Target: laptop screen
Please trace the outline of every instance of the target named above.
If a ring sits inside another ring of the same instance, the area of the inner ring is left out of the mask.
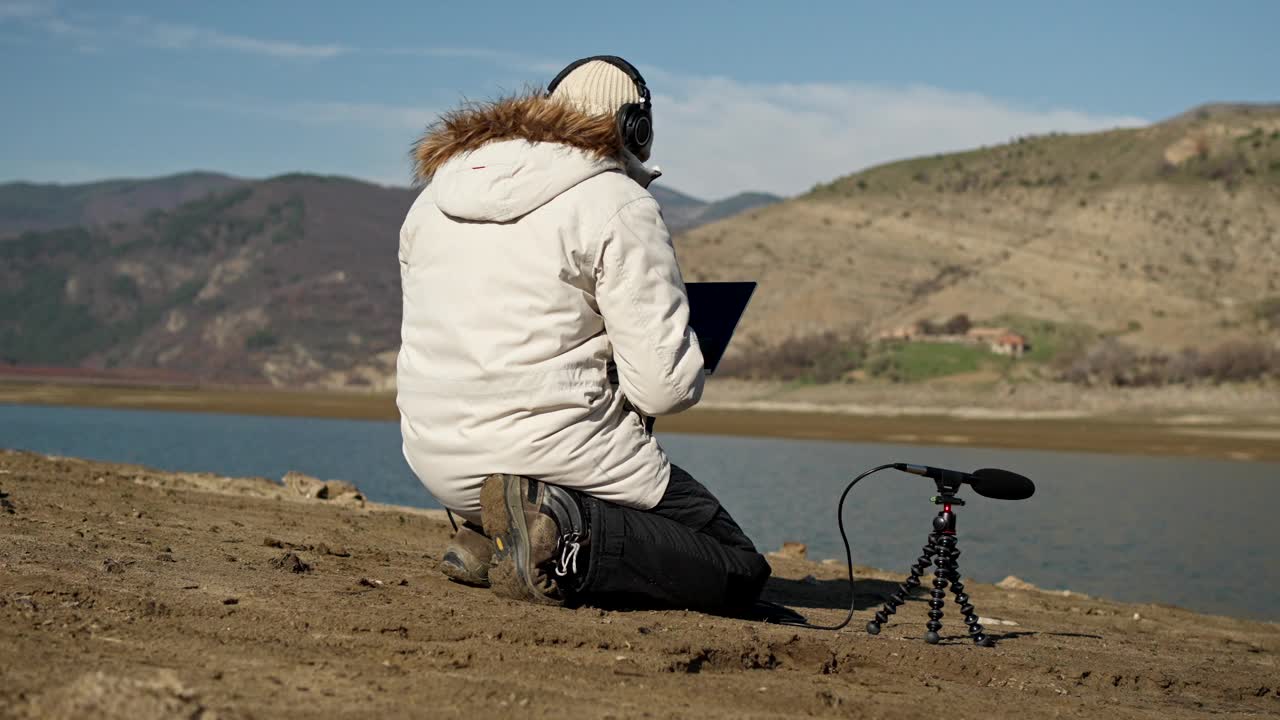
[[[757,282],[691,282],[686,284],[690,307],[690,325],[697,335],[704,358],[704,366],[708,373],[714,372],[728,346],[738,323],[756,287]]]

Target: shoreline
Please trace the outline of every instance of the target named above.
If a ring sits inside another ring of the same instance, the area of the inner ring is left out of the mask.
[[[323,500],[301,483],[158,470],[0,449],[0,527],[13,551],[0,558],[0,668],[0,707],[22,717],[233,717],[402,715],[407,708],[431,708],[442,716],[560,718],[569,702],[612,717],[874,716],[1023,718],[1062,715],[1189,719],[1206,714],[1269,715],[1280,710],[1274,667],[1280,656],[1280,623],[1201,614],[1156,603],[1127,604],[1070,592],[1041,590],[1009,578],[997,585],[966,583],[996,648],[976,648],[949,602],[939,646],[922,642],[927,596],[916,593],[876,637],[861,628],[903,576],[857,566],[853,625],[840,632],[812,631],[676,610],[622,611],[544,607],[509,601],[447,580],[434,568],[451,530],[439,512],[368,503],[350,491]],[[811,562],[795,551],[768,554],[774,574],[763,595],[823,624],[842,619],[849,602],[844,563]]]
[[[1256,410],[1197,406],[1122,412],[1069,408],[1018,407],[997,408],[968,405],[930,407],[920,404],[891,406],[874,402],[816,402],[811,396],[822,388],[791,394],[727,386],[712,387],[703,403],[688,412],[658,419],[657,430],[663,432],[854,442],[1192,457],[1246,461],[1280,462],[1280,407],[1272,408],[1274,414]],[[220,388],[157,388],[0,382],[0,403],[15,404],[391,421],[399,420],[393,393]]]

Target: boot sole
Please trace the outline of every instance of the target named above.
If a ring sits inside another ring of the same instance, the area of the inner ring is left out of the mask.
[[[479,561],[473,557],[453,549],[449,549],[438,565],[438,569],[448,578],[461,584],[476,587],[486,588],[490,585],[487,575],[472,569],[480,566]]]
[[[494,593],[502,597],[547,605],[559,605],[560,603],[538,591],[531,580],[529,558],[530,536],[524,512],[523,485],[522,479],[516,476],[504,475],[484,481],[481,493],[482,523],[486,535],[494,540],[496,549],[488,575],[489,584]]]

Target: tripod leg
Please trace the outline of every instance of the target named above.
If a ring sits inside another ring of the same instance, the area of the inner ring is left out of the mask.
[[[964,621],[968,625],[969,633],[975,644],[984,647],[992,647],[995,643],[990,636],[986,635],[977,615],[975,607],[970,603],[970,598],[965,591],[965,587],[961,580],[958,568],[958,559],[960,552],[956,546],[954,537],[948,550],[943,550],[948,553],[949,576],[951,583],[951,588],[955,595],[954,599],[964,615]]]
[[[942,626],[943,609],[945,605],[946,591],[953,567],[949,550],[954,547],[955,539],[953,535],[939,533],[935,543],[938,547],[938,555],[929,603],[930,609],[928,615],[930,619],[926,625],[927,629],[924,638],[928,644],[937,644],[940,639],[939,631]]]
[[[868,622],[866,628],[868,633],[874,635],[879,633],[883,624],[887,622],[889,616],[895,614],[898,608],[906,602],[906,598],[912,590],[920,585],[921,576],[932,563],[932,558],[938,553],[939,549],[936,543],[936,534],[930,534],[927,545],[922,549],[922,554],[913,566],[908,577],[894,592],[890,598],[876,614],[873,620]]]

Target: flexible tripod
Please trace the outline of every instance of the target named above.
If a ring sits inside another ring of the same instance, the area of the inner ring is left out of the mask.
[[[879,633],[882,625],[906,602],[907,595],[921,584],[921,577],[930,565],[936,565],[929,604],[929,620],[924,638],[927,643],[936,644],[940,639],[939,633],[948,584],[954,594],[954,600],[959,605],[973,641],[979,646],[990,647],[994,645],[993,639],[986,634],[961,580],[958,568],[958,558],[961,553],[956,546],[956,516],[951,507],[965,505],[964,501],[955,496],[959,483],[938,480],[938,487],[941,495],[932,497],[932,503],[944,506],[932,522],[933,531],[909,575],[867,625],[867,633],[874,635]]]

